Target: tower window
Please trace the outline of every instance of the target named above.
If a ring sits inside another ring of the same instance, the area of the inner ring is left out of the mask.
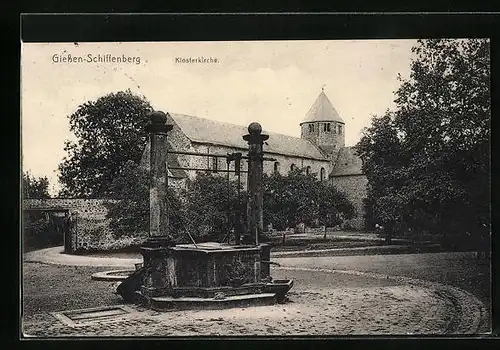
[[[312,167],[308,166],[306,168],[306,174],[309,175],[310,173],[311,168]]]
[[[314,124],[309,124],[309,132],[314,132]]]
[[[275,162],[274,165],[274,173],[279,173],[279,166],[280,166],[279,162]]]
[[[212,168],[213,172],[217,172],[218,170],[218,161],[217,157],[213,156],[215,157],[212,157]]]
[[[323,124],[324,128],[325,133],[326,132],[330,132],[331,130],[330,123],[325,123]]]
[[[342,134],[342,127],[340,124],[338,127],[338,133],[341,134]]]
[[[320,179],[321,181],[325,180],[325,168],[322,167],[320,171]]]

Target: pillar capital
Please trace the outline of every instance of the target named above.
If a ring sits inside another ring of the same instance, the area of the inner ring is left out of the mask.
[[[260,144],[264,141],[268,139],[269,139],[269,135],[263,134],[262,133],[262,128],[260,124],[256,122],[253,122],[249,124],[248,129],[249,134],[243,136],[243,139],[249,143],[250,145],[253,144]]]
[[[147,126],[146,129],[149,133],[160,134],[165,134],[171,130],[172,130],[173,126],[174,125],[167,124],[169,114],[161,111],[152,111],[149,116],[150,122]]]

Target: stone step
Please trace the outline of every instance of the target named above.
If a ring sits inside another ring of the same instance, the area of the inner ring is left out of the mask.
[[[155,310],[160,311],[199,309],[219,309],[237,307],[260,306],[277,304],[277,298],[275,293],[265,293],[229,296],[222,298],[208,298],[186,297],[173,298],[169,296],[153,297],[147,300],[138,292],[140,301],[142,300],[149,304],[149,307]]]

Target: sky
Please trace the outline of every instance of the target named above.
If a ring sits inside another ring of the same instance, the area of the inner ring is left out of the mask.
[[[147,98],[155,109],[173,113],[185,114],[242,125],[257,121],[268,131],[300,137],[300,123],[323,88],[333,105],[345,122],[346,146],[354,145],[360,140],[362,128],[369,126],[372,115],[379,115],[394,107],[394,92],[400,86],[396,75],[409,76],[412,48],[416,40],[373,40],[337,41],[168,42],[108,43],[22,43],[21,68],[21,116],[23,171],[28,171],[36,177],[47,176],[51,184],[51,193],[55,194],[60,187],[57,178],[57,167],[65,155],[64,140],[75,139],[69,129],[69,116],[82,104],[110,93],[128,89]],[[179,59],[210,58],[212,63],[188,63]],[[110,57],[129,58],[130,62],[111,62]],[[72,62],[66,61],[69,55],[82,58]]]

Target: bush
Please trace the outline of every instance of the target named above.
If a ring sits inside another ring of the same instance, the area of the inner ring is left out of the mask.
[[[310,226],[336,226],[341,224],[346,220],[354,217],[355,209],[344,194],[326,182],[318,180],[315,174],[306,175],[300,170],[295,170],[290,172],[285,176],[275,173],[269,176],[265,175],[263,181],[265,199],[264,200],[264,226],[271,224],[280,231],[290,227],[295,227],[301,223]]]
[[[201,172],[192,180],[187,180],[186,186],[180,193],[180,209],[181,213],[180,218],[182,222],[181,232],[184,232],[184,240],[188,232],[198,241],[220,241],[230,231],[236,229],[239,211],[244,219],[243,203],[239,203],[237,192],[237,182],[231,181],[228,186],[227,179],[221,176]],[[244,194],[241,190],[241,197],[244,198]],[[228,200],[228,189],[229,191],[229,203]]]
[[[110,226],[113,236],[116,238],[139,235],[138,238],[144,232],[149,232],[149,175],[147,171],[139,167],[135,162],[129,161],[121,171],[119,176],[114,179],[110,190],[115,201],[105,204],[108,210],[107,217],[110,221]],[[167,195],[170,231],[175,235],[180,232],[180,220],[179,216],[180,206],[180,202],[177,194],[174,189],[169,188]],[[179,237],[174,237],[174,239],[179,239]]]
[[[41,249],[53,246],[63,245],[63,237],[62,220],[46,212],[25,212],[23,216],[23,249],[27,251],[35,249]]]

